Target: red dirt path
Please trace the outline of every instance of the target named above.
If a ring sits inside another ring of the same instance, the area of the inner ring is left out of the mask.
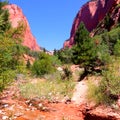
[[[83,120],[84,115],[83,117],[81,110],[80,112],[80,107],[73,105],[75,104],[71,104],[57,103],[58,104],[54,103],[50,103],[47,105],[50,110],[46,112],[44,111],[37,110],[33,111],[27,111],[23,113],[25,114],[15,119],[16,120]]]
[[[19,91],[15,85],[14,85],[4,91],[0,96],[0,120],[84,120],[84,115],[83,117],[82,110],[84,109],[84,105],[78,106],[71,102],[67,103],[61,102],[55,103],[51,103],[47,101],[39,101],[39,99],[33,103],[26,102],[31,100],[27,100],[20,97],[19,92]],[[42,104],[45,109],[45,110],[39,108],[39,104]]]

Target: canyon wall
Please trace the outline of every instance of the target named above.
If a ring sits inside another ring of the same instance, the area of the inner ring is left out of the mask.
[[[24,33],[23,42],[22,44],[25,46],[29,47],[31,50],[39,51],[40,49],[39,45],[37,43],[35,38],[32,33],[30,29],[30,26],[27,19],[20,8],[16,5],[14,4],[10,4],[12,5],[7,5],[3,7],[6,9],[8,9],[10,15],[9,18],[11,23],[13,27],[17,27],[18,23],[22,21],[26,27],[26,29]]]
[[[65,48],[66,46],[71,47],[74,43],[74,39],[76,31],[78,28],[81,22],[82,21],[85,25],[89,32],[90,32],[97,27],[98,23],[105,17],[106,13],[107,13],[111,10],[114,5],[120,3],[120,0],[93,0],[89,2],[88,2],[84,5],[82,7],[77,14],[74,20],[71,31],[69,40],[65,41],[64,46]]]

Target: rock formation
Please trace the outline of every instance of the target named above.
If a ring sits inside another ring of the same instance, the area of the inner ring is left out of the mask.
[[[81,20],[84,23],[89,32],[90,32],[97,27],[98,23],[105,17],[106,13],[110,12],[110,11],[114,6],[115,5],[120,3],[120,0],[93,0],[89,2],[88,2],[84,5],[82,7],[78,13],[77,14],[74,20],[71,31],[69,41],[68,40],[64,43],[64,47],[67,47],[65,46],[71,47],[74,43],[74,41],[75,33],[77,29],[80,24]]]
[[[91,110],[87,109],[86,113],[85,111],[85,116],[84,120],[120,120],[120,114],[119,109],[113,109],[109,107],[107,107],[103,105],[97,107],[92,109],[91,107]]]
[[[29,24],[27,20],[22,11],[17,5],[11,4],[12,5],[7,5],[3,7],[6,9],[8,9],[10,15],[9,19],[10,17],[10,21],[13,27],[17,27],[18,23],[22,21],[26,27],[26,29],[24,35],[23,45],[28,47],[32,50],[38,51],[39,49],[40,51],[40,48],[36,42],[36,40],[34,36],[32,35]]]

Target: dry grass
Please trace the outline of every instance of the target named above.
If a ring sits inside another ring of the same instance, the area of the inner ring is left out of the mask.
[[[58,77],[59,75],[55,77],[55,75],[53,75],[53,77],[49,75],[50,76],[47,76],[49,80],[44,80],[36,79],[36,81],[34,81],[23,84],[20,85],[20,89],[22,96],[26,98],[30,98],[39,97],[41,99],[47,99],[51,101],[54,100],[62,100],[65,96],[69,96],[67,97],[71,98],[75,84],[72,80],[65,80],[57,79],[60,77]]]

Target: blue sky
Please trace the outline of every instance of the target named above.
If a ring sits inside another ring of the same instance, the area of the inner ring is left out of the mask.
[[[33,0],[9,0],[10,3],[17,4],[22,10],[24,14],[27,18],[30,25],[31,30],[36,39],[38,44],[43,47],[49,50],[59,49],[63,47],[63,45],[64,41],[70,37],[70,33],[73,21],[77,13],[83,4],[84,4],[89,0],[57,0]]]

